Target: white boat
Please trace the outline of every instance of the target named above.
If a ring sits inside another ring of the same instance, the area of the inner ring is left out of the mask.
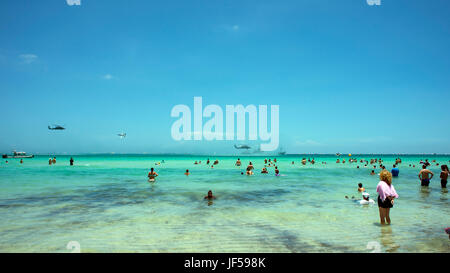
[[[2,155],[2,158],[34,158],[34,155],[27,155],[26,152],[17,152],[14,150],[12,155],[5,155],[7,154]]]

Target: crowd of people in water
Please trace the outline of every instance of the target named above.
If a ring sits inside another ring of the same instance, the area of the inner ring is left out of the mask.
[[[398,177],[400,173],[399,164],[403,163],[400,158],[396,158],[391,170],[388,171],[381,158],[376,158],[368,160],[352,158],[348,158],[348,163],[362,163],[364,167],[373,166],[370,175],[376,175],[375,171],[378,167],[380,170],[379,176],[380,180],[376,189],[378,196],[376,201],[370,198],[370,194],[366,190],[360,182],[358,185],[357,191],[361,193],[362,199],[357,199],[353,196],[350,198],[361,205],[374,205],[376,202],[379,208],[380,222],[383,225],[391,223],[390,214],[390,209],[393,208],[395,200],[399,197],[392,182],[393,177]],[[422,169],[419,171],[418,176],[422,187],[429,187],[430,182],[434,175],[428,168],[434,162],[436,166],[440,166],[434,159],[431,164],[427,158],[425,161],[421,160]],[[280,176],[280,172],[277,165],[277,159],[266,159],[264,161],[264,165],[260,173],[263,174],[268,174],[268,168],[273,166],[275,176]],[[440,176],[442,189],[446,189],[449,172],[448,165],[441,165],[441,172]],[[253,163],[250,161],[245,170],[246,176],[253,176],[255,169]],[[152,167],[148,174],[149,182],[155,182],[158,175]],[[217,198],[210,189],[204,199],[209,201],[209,206],[212,200]],[[311,159],[302,158],[301,165],[312,164],[316,164],[315,158]],[[234,165],[238,167],[242,167],[242,162],[239,157]],[[336,161],[337,164],[345,164],[347,160],[338,158]],[[211,165],[211,168],[219,164],[219,160],[215,160]],[[191,173],[187,168],[184,174],[188,177]],[[203,161],[195,161],[193,165],[199,165]],[[211,161],[207,158],[206,165],[210,165]],[[410,164],[409,167],[415,168],[415,165]],[[321,162],[323,165],[328,164],[325,162]],[[290,164],[295,165],[294,160]],[[359,164],[355,168],[360,169]],[[345,199],[350,199],[347,195]],[[240,175],[244,175],[243,171]]]
[[[394,205],[394,200],[399,197],[392,182],[393,177],[398,177],[400,173],[399,165],[403,162],[400,158],[396,158],[391,170],[388,171],[381,158],[375,158],[368,160],[363,159],[349,158],[348,160],[337,158],[336,164],[357,163],[356,169],[360,169],[359,163],[365,167],[373,168],[369,175],[376,175],[375,171],[378,167],[380,170],[379,176],[380,180],[375,191],[378,193],[377,203],[379,208],[380,222],[382,225],[391,223],[390,214],[390,210]],[[440,179],[441,189],[446,189],[449,174],[449,170],[446,164],[441,165],[434,160],[430,161],[426,159],[419,162],[421,169],[418,173],[418,177],[420,181],[420,185],[425,188],[429,187],[430,183],[435,174],[427,168],[433,165],[441,167]],[[370,198],[370,194],[366,190],[360,182],[357,189],[363,199],[356,199],[353,195],[351,198],[345,196],[346,199],[351,199],[362,205],[376,204],[374,200]],[[275,176],[281,176],[277,164],[277,158],[269,159],[264,159],[264,165],[260,173],[263,174],[269,174],[268,168],[273,168]],[[255,174],[254,164],[250,161],[245,170],[245,175],[250,176]],[[148,181],[154,183],[158,174],[152,166],[148,175]],[[311,164],[313,165],[317,163],[314,158],[310,159],[302,158],[300,162],[302,165]],[[210,201],[217,198],[210,189],[204,199]],[[205,163],[212,168],[220,163],[218,159],[213,162],[208,158]],[[48,159],[48,164],[52,165],[56,164],[56,157]],[[242,167],[242,162],[239,157],[234,165],[238,167]],[[74,159],[71,156],[69,163],[72,167],[74,164]],[[187,168],[184,174],[187,176],[192,175]],[[163,160],[154,164],[158,166],[166,161]],[[202,164],[202,161],[195,161],[194,165]],[[409,164],[409,167],[415,168],[416,164]],[[24,164],[23,159],[21,159],[19,164]],[[324,165],[328,164],[325,162],[320,162]],[[295,165],[294,160],[290,164]],[[445,232],[450,233],[449,228]],[[244,175],[243,171],[240,175]]]

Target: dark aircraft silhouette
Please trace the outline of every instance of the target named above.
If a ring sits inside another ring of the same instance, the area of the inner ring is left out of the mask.
[[[52,127],[48,126],[48,129],[51,130],[65,130],[65,128],[59,125],[55,125]]]
[[[238,145],[240,146],[234,145],[234,148],[239,149],[247,149],[245,150],[251,149],[251,147],[247,145]]]

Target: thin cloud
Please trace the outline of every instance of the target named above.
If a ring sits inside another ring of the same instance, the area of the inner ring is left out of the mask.
[[[19,60],[20,59],[22,63],[26,64],[30,64],[36,61],[37,61],[38,57],[37,55],[33,54],[20,54],[19,56]]]
[[[223,32],[237,32],[241,30],[241,26],[240,26],[236,24],[234,25],[221,25],[217,27],[216,26],[216,31]]]
[[[103,79],[108,80],[112,80],[114,77],[110,74],[104,74],[106,75],[102,76]]]
[[[323,146],[323,144],[313,140],[308,140],[304,141],[297,141],[293,144],[296,146],[303,146],[301,147],[308,146]]]

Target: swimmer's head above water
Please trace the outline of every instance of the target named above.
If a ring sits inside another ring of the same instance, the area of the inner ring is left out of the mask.
[[[209,199],[209,200],[217,198],[213,195],[213,194],[211,190],[209,190],[207,194],[208,195],[203,198],[205,199]]]

